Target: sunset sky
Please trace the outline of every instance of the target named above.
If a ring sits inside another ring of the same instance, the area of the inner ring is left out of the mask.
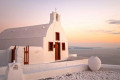
[[[44,24],[49,23],[50,13],[56,8],[57,8],[57,12],[61,15],[61,23],[63,27],[69,42],[69,45],[72,46],[91,47],[120,47],[120,0],[0,0],[0,32],[8,28],[19,27],[35,25]]]

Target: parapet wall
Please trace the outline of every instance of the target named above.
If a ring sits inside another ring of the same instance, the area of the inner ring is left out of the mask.
[[[68,73],[72,73],[75,72],[88,70],[87,59],[83,59],[83,60],[67,61],[63,61],[50,63],[46,63],[33,65],[34,64],[28,65],[24,65],[22,66],[24,79],[27,80],[35,80],[43,78],[55,76]],[[4,80],[6,76],[5,74],[7,67],[0,67],[0,80]]]
[[[60,75],[70,73],[82,71],[84,71],[88,70],[88,68],[87,59],[83,59],[83,60],[68,61],[60,62],[48,63],[33,65],[26,65],[22,66],[23,72],[24,80],[37,80],[42,78],[46,78]],[[101,68],[114,69],[119,69],[120,71],[120,65],[116,65],[102,64]],[[5,74],[7,67],[0,67],[0,80],[4,80],[6,75]]]
[[[31,65],[24,65],[23,68],[23,72],[25,73],[29,73],[35,71],[41,71],[55,68],[67,67],[79,65],[84,64],[88,64],[88,59],[82,59],[82,60],[68,61],[54,62],[50,63],[46,63]]]
[[[30,72],[29,72],[26,70],[26,73],[24,73],[24,76],[26,80],[37,80],[42,78],[46,78],[60,75],[70,73],[82,71],[84,71],[88,70],[88,66],[85,60],[77,60],[73,61],[61,62],[56,63],[42,64],[40,67],[44,70],[37,71],[33,70],[35,67],[33,69],[33,66],[29,66],[29,69],[27,66],[23,68],[26,69],[28,69]],[[120,69],[120,65],[116,65],[102,64],[101,68],[114,69]],[[35,66],[37,67],[39,66]],[[31,71],[30,70],[31,68]]]
[[[115,65],[107,64],[103,64],[102,63],[101,68],[105,68],[114,69],[120,69],[120,65]]]
[[[71,73],[76,72],[88,70],[87,59],[83,59],[83,60],[68,61],[61,62],[47,63],[35,65],[30,65],[28,66],[26,65],[23,67],[24,77],[26,80],[35,80],[43,78],[55,76],[63,74]]]

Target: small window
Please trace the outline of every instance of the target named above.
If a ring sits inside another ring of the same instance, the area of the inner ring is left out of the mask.
[[[53,42],[49,42],[48,48],[50,48],[47,50],[52,51],[53,51]]]
[[[65,50],[65,43],[62,43],[62,50]]]
[[[60,36],[59,32],[56,32],[56,40],[60,40]]]

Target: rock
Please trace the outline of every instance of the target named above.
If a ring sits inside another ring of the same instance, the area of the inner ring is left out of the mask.
[[[93,56],[88,59],[88,64],[89,68],[93,71],[96,71],[100,69],[101,65],[101,61],[97,56]]]

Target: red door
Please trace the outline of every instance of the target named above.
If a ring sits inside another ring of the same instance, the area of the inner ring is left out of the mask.
[[[55,42],[55,60],[60,60],[60,43],[59,42]]]

